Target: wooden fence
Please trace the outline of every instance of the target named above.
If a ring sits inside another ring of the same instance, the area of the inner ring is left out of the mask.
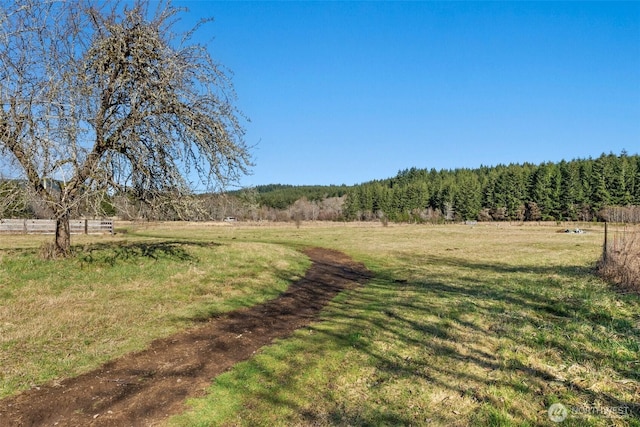
[[[0,219],[0,234],[55,234],[56,220],[20,219]],[[114,230],[114,222],[111,220],[97,220],[81,219],[79,220],[70,220],[70,230],[72,234],[113,234]]]

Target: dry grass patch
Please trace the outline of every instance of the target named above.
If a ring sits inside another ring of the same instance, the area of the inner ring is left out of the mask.
[[[640,231],[636,228],[621,230],[612,232],[598,264],[598,270],[601,276],[607,280],[619,285],[622,290],[635,292],[640,294]]]

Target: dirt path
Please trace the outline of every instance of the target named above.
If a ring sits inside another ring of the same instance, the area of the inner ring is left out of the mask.
[[[147,426],[159,424],[170,415],[183,411],[185,398],[203,395],[213,378],[238,362],[250,358],[254,352],[277,338],[284,337],[312,321],[318,312],[339,292],[365,282],[372,275],[365,267],[339,252],[318,248],[305,251],[313,263],[304,277],[276,299],[248,309],[239,310],[212,320],[205,324],[167,338],[155,341],[144,351],[128,355],[108,363],[96,370],[77,377],[46,385],[0,401],[0,426]]]

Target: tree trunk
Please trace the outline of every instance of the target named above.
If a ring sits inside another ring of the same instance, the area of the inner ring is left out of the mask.
[[[56,218],[55,247],[55,255],[61,257],[67,257],[70,253],[71,247],[70,234],[69,217],[69,213],[64,213],[66,214],[61,215]]]

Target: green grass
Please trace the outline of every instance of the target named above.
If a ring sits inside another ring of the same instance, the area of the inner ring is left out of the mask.
[[[218,242],[210,239],[190,240],[156,239],[133,236],[120,237],[79,237],[74,248],[76,254],[73,258],[55,261],[44,261],[38,257],[38,237],[31,246],[27,244],[34,236],[4,236],[0,254],[0,397],[56,379],[78,374],[120,355],[146,347],[153,339],[165,336],[193,325],[196,321],[240,307],[253,305],[276,296],[303,273],[310,263],[303,255],[280,245],[243,242]],[[8,249],[13,242],[17,249]]]
[[[368,266],[376,275],[366,286],[338,295],[322,314],[322,320],[268,347],[214,380],[207,396],[189,401],[189,410],[167,422],[176,426],[261,425],[455,425],[536,426],[552,425],[546,411],[553,402],[593,412],[589,415],[571,414],[562,426],[640,425],[636,418],[601,415],[608,409],[626,407],[638,412],[640,389],[640,298],[617,293],[592,273],[602,245],[602,229],[590,225],[585,235],[555,233],[561,226],[459,225],[437,226],[358,224],[254,225],[213,226],[200,224],[161,224],[131,227],[125,236],[131,248],[79,241],[78,246],[95,245],[93,259],[63,261],[85,270],[75,278],[58,271],[60,264],[42,264],[28,249],[0,251],[0,297],[20,301],[63,298],[68,304],[81,305],[88,301],[138,298],[134,305],[158,307],[153,316],[161,319],[147,324],[138,319],[141,338],[91,357],[91,333],[58,351],[61,326],[43,325],[38,335],[54,337],[50,346],[32,345],[31,354],[13,362],[12,369],[25,373],[40,365],[36,351],[41,348],[52,352],[48,363],[58,376],[86,369],[89,363],[63,369],[66,358],[92,358],[92,363],[144,345],[150,338],[186,327],[194,319],[270,296],[309,265],[294,248],[317,245],[342,250]],[[116,343],[132,332],[127,319],[113,318],[88,329]],[[19,324],[1,304],[0,325]],[[35,324],[43,323],[55,304],[34,306],[44,313]],[[158,246],[155,259],[145,256],[150,247]],[[2,362],[9,353],[3,333]],[[111,277],[91,286],[105,272]],[[250,290],[242,291],[244,283],[254,283]],[[45,288],[47,297],[35,294]],[[149,291],[161,285],[162,292]],[[49,286],[35,286],[41,280]]]
[[[297,333],[292,338],[266,348],[257,356],[216,379],[207,398],[191,400],[192,410],[173,419],[170,424],[181,426],[242,425],[552,425],[546,411],[554,401],[571,408],[607,408],[628,407],[637,412],[640,392],[640,302],[637,296],[617,294],[592,274],[603,236],[597,228],[584,235],[558,234],[554,227],[374,226],[337,225],[333,227],[263,228],[237,227],[229,232],[237,239],[251,239],[295,245],[322,245],[342,249],[368,265],[377,275],[366,287],[340,295],[323,314],[324,321]],[[562,425],[639,425],[635,419],[572,414]]]

